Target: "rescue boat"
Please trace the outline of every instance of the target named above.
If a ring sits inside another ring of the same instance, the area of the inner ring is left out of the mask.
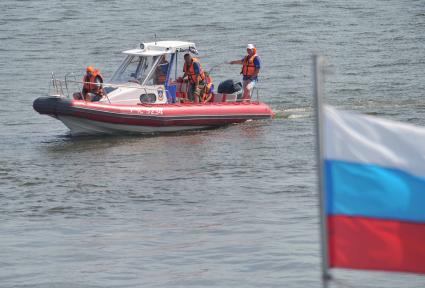
[[[124,51],[125,57],[121,64],[107,83],[103,83],[104,96],[100,101],[96,102],[74,99],[70,93],[81,90],[83,82],[76,79],[75,74],[70,73],[66,75],[64,80],[57,80],[53,74],[48,96],[36,98],[32,107],[41,114],[51,116],[63,122],[70,130],[72,135],[83,135],[137,133],[147,134],[166,132],[173,132],[211,128],[253,120],[270,119],[274,116],[272,109],[266,104],[259,101],[241,101],[241,91],[229,91],[232,93],[213,93],[213,102],[203,103],[189,103],[187,99],[189,85],[181,80],[178,76],[178,64],[184,53],[197,54],[195,44],[190,42],[176,41],[157,41],[159,42],[143,43],[136,49]]]

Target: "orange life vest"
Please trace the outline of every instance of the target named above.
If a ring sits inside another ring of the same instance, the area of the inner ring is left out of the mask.
[[[161,72],[158,72],[156,76],[156,85],[161,85],[165,84],[166,80],[166,75]]]
[[[212,85],[213,79],[209,73],[208,72],[204,72],[205,79],[204,77],[204,79],[205,83],[209,84],[210,82]]]
[[[254,61],[257,56],[256,54],[255,54],[250,57],[249,55],[245,56],[243,63],[241,74],[242,74],[245,76],[254,76],[254,75],[256,68]]]
[[[169,63],[167,62],[161,62],[157,67],[155,71],[156,81],[157,83],[155,84],[159,84],[161,85],[165,84],[167,76],[168,68]],[[167,71],[164,72],[163,69],[162,65],[167,65]]]
[[[103,82],[103,78],[99,71],[98,70],[94,70],[94,71],[90,76],[86,74],[83,78],[83,88],[87,93],[94,92],[94,93],[98,92],[99,88],[96,84],[96,77],[99,77],[102,84]]]
[[[205,75],[200,63],[198,59],[196,58],[192,58],[192,62],[188,68],[188,66],[185,62],[183,70],[188,76],[189,82],[194,83],[196,83],[197,79],[198,76],[199,80],[200,81],[201,81],[205,79]],[[199,75],[197,75],[195,74],[194,65],[195,62],[199,64]]]
[[[206,84],[203,92],[204,92],[202,96],[202,102],[204,102],[207,98],[211,92],[211,87],[213,84],[214,83],[210,82]],[[211,99],[210,98],[209,102],[213,102],[214,98],[214,94]]]
[[[160,75],[159,75],[158,79],[158,83],[160,84],[164,84],[166,81],[166,75],[162,74]]]

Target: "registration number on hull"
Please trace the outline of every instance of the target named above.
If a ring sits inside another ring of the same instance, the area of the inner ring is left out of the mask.
[[[141,115],[163,115],[163,109],[162,107],[159,107],[155,108],[141,108],[143,109],[137,108],[132,108],[130,109],[130,113],[133,113]]]

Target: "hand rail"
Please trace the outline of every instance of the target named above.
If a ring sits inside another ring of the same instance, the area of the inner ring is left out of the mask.
[[[66,80],[62,80],[56,79],[54,78],[54,74],[52,73],[51,85],[49,85],[49,91],[52,84],[55,90],[56,94],[58,94],[62,96],[66,96],[63,92],[63,85],[65,85],[66,89],[69,89],[69,83],[84,84],[98,84],[100,83],[90,82],[79,81],[73,80],[69,80],[68,77],[70,73],[67,74]],[[143,86],[139,84],[135,85],[124,84],[106,83],[101,83],[102,87],[106,87],[119,88],[121,87],[126,88],[131,88],[144,90],[144,91],[147,95],[147,89],[149,89],[148,85],[143,85]],[[162,87],[158,87],[164,91],[166,91],[167,90]],[[70,75],[74,77],[76,76],[74,75]],[[69,91],[68,93],[67,92],[69,98]]]
[[[71,86],[69,86],[70,83],[83,84],[99,84],[99,83],[79,81],[76,80],[75,74],[71,72],[65,75],[65,80],[56,79],[54,73],[52,73],[52,78],[49,84],[49,95],[52,86],[53,87],[55,94],[61,96],[66,96],[70,99],[70,92],[69,90]],[[148,90],[150,87],[146,85],[142,85],[135,83],[127,84],[105,83],[101,83],[102,87],[123,88],[130,88],[139,89],[143,90],[145,94],[148,94]],[[259,90],[261,89],[255,86],[251,92],[251,99],[248,101],[255,101],[260,102],[260,95]],[[156,89],[161,89],[165,97],[167,97],[167,91],[169,90],[161,86]],[[226,99],[226,102],[239,102],[244,100],[242,99],[236,99],[233,101]],[[112,103],[106,92],[104,94],[107,99],[109,103]],[[176,101],[179,103],[180,99],[185,99],[185,98],[176,97]],[[186,87],[186,94],[188,94],[189,86],[188,84]],[[63,86],[65,85],[66,92],[66,95],[65,95]],[[72,76],[74,80],[68,79]],[[254,100],[253,98],[257,98]]]
[[[72,72],[70,72],[66,74],[65,77],[65,86],[67,93],[67,97],[70,98],[70,95],[68,85],[68,77],[73,77],[75,83],[77,81],[76,79],[76,75]]]
[[[143,85],[132,82],[129,83],[133,83],[139,85],[139,86],[130,85],[126,84],[106,83],[101,83],[102,86],[104,87],[121,88],[119,87],[127,88],[144,89],[145,91],[148,87],[148,85]],[[70,80],[69,83],[88,84],[98,84],[100,83],[94,82],[74,81],[72,81]],[[62,80],[58,80],[56,81],[60,81]]]
[[[260,89],[258,87],[254,86],[253,89],[252,93],[253,95],[255,90],[256,94],[256,101],[259,102],[260,100],[259,91]],[[251,97],[252,99],[252,94]]]

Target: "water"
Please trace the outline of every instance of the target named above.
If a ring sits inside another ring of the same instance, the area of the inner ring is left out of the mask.
[[[194,5],[194,1],[17,1],[3,0],[0,4],[0,96],[3,102],[0,112],[0,287],[319,287],[319,247],[311,88],[311,53],[320,52],[329,59],[326,92],[329,102],[340,107],[425,126],[425,48],[425,1],[396,1],[216,1]],[[159,39],[189,40],[198,43],[201,61],[207,69],[219,65],[214,71],[216,81],[238,77],[239,67],[218,64],[243,57],[246,43],[256,43],[264,64],[260,81],[261,99],[269,103],[279,115],[274,121],[253,122],[210,131],[151,137],[70,138],[66,128],[54,119],[39,115],[32,110],[32,99],[46,94],[51,71],[61,76],[70,71],[82,73],[86,64],[95,65],[108,78],[122,59],[121,51],[136,46],[140,40],[152,40],[155,32]],[[425,287],[425,278],[414,275],[340,271],[334,272],[340,286],[357,284],[361,287]]]

